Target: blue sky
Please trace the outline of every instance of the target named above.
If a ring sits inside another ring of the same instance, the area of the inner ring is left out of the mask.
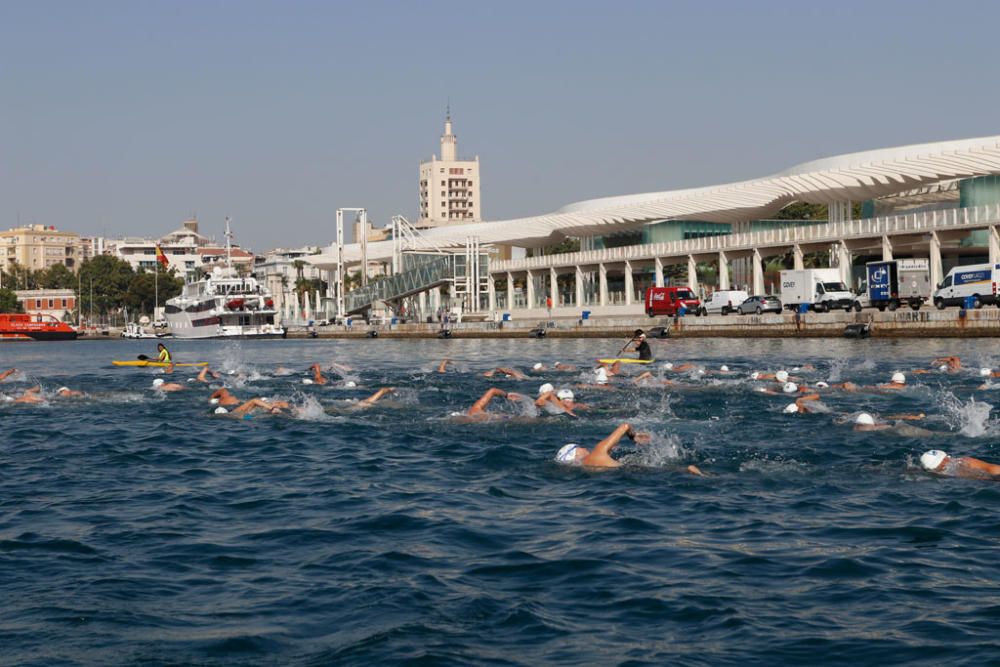
[[[418,162],[436,152],[447,99],[451,101],[461,155],[480,155],[485,217],[490,220],[545,213],[573,201],[600,196],[710,184],[760,176],[821,156],[902,144],[1000,133],[998,65],[1000,2],[722,2],[632,2],[544,1],[467,2],[53,1],[5,1],[0,7],[0,229],[34,221],[86,234],[164,234],[195,212],[207,234],[221,235],[223,216],[233,215],[238,241],[260,252],[272,246],[330,243],[336,207],[366,206],[379,226],[396,213],[416,217]]]

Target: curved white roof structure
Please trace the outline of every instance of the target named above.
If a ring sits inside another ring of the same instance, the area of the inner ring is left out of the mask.
[[[804,163],[771,176],[723,185],[592,199],[568,205],[551,214],[500,221],[449,226],[423,231],[428,248],[464,246],[468,237],[477,236],[481,244],[507,244],[524,247],[537,247],[557,243],[567,236],[580,237],[633,229],[652,222],[667,220],[694,220],[714,222],[735,222],[766,218],[793,201],[826,204],[839,201],[858,201],[881,197],[948,180],[1000,173],[1000,134],[981,138],[920,144],[847,154]],[[389,259],[392,255],[392,241],[368,243],[369,260]],[[322,254],[307,258],[313,264],[326,268],[335,267],[337,260],[332,248]],[[345,247],[345,262],[356,263],[360,260],[360,246],[354,244]]]

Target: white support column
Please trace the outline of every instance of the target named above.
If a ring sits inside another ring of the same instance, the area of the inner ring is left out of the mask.
[[[930,274],[932,289],[936,289],[936,286],[943,280],[943,266],[942,262],[940,241],[935,231],[930,232],[929,246]]]
[[[513,310],[514,306],[514,280],[512,272],[507,272],[507,297],[506,310],[509,312]]]
[[[728,259],[724,251],[719,251],[718,256],[718,274],[719,290],[730,290],[730,285],[729,274]]]
[[[798,244],[794,244],[792,248],[793,258],[793,270],[804,270],[804,264],[803,253],[801,248]]]
[[[840,241],[837,245],[837,263],[840,274],[841,281],[850,288],[852,281],[851,260],[851,254],[844,241]]]
[[[606,266],[602,263],[599,266],[599,306],[606,306],[608,302],[608,295],[607,272]]]
[[[752,295],[763,295],[765,289],[762,262],[762,258],[758,249],[755,248],[750,259],[752,263]]]
[[[893,251],[891,242],[887,235],[883,235],[881,244],[882,248],[882,261],[889,261],[893,260]]]
[[[418,294],[418,305],[422,320],[424,318],[425,318],[428,313],[427,300],[427,291],[423,291]]]
[[[430,307],[436,312],[441,306],[441,292],[440,287],[434,287],[429,291],[430,303]]]
[[[584,276],[581,266],[577,265],[574,272],[575,282],[575,294],[576,302],[575,304],[577,308],[581,308],[584,304],[584,289],[583,284]]]
[[[664,287],[663,265],[662,260],[657,256],[654,260],[654,285],[657,287]]]
[[[487,288],[488,298],[488,310],[491,317],[496,309],[496,284],[495,286],[496,279],[491,273],[488,278],[488,284]]]
[[[531,270],[526,270],[526,307],[530,309],[535,307],[535,299],[534,276]]]
[[[688,255],[688,282],[687,286],[691,288],[691,292],[698,293],[698,266],[694,260],[694,255]]]
[[[634,288],[633,283],[632,266],[629,261],[625,261],[624,266],[624,278],[625,300],[625,305],[631,305],[633,298],[633,290]]]
[[[988,228],[989,252],[989,262],[994,265],[1000,262],[1000,231],[995,225]]]
[[[558,292],[558,275],[554,267],[550,267],[549,276],[549,296],[554,307],[559,307]]]

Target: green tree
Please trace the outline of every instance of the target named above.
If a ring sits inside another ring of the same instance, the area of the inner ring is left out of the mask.
[[[104,315],[125,306],[125,298],[135,274],[128,262],[109,255],[99,255],[83,262],[80,267],[81,304],[82,312],[88,312],[92,305],[95,312]],[[91,293],[94,297],[91,305]]]
[[[37,272],[36,275],[38,286],[45,289],[72,289],[77,287],[77,278],[63,263],[53,265],[46,270]]]
[[[770,218],[777,220],[827,220],[828,216],[828,209],[826,205],[820,204],[812,204],[804,202],[793,202],[782,209]]]
[[[168,272],[163,270],[161,266],[157,265],[156,274],[142,270],[133,277],[124,296],[124,304],[135,313],[152,315],[154,307],[158,301],[161,305],[168,299],[179,295],[183,287],[183,280],[175,276],[173,269]]]
[[[2,288],[0,291],[0,313],[12,313],[21,312],[21,304],[18,302],[16,294],[12,289]]]

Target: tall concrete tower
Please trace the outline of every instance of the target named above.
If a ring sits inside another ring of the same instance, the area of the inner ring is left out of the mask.
[[[444,132],[440,139],[440,158],[433,155],[430,161],[420,162],[419,175],[420,211],[417,227],[426,228],[480,221],[482,214],[480,195],[479,160],[477,156],[470,160],[460,160],[457,151],[457,141],[449,111],[444,122]]]

